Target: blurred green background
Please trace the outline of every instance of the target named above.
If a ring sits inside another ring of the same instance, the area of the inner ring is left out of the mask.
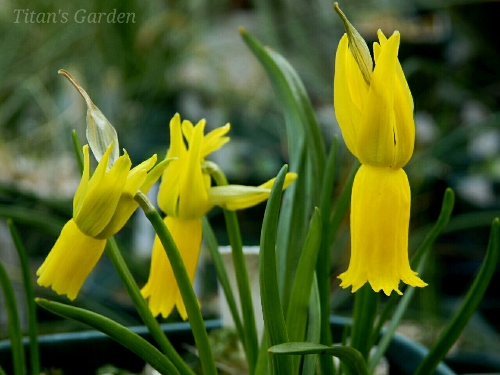
[[[237,28],[241,26],[289,60],[302,78],[315,108],[328,149],[334,134],[340,134],[332,106],[332,89],[335,50],[344,28],[330,1],[257,0],[121,1],[3,0],[0,5],[0,215],[16,217],[32,259],[34,272],[54,243],[60,225],[71,215],[71,201],[79,179],[69,134],[75,128],[84,140],[86,106],[74,89],[57,71],[62,68],[71,72],[118,131],[121,146],[127,150],[136,164],[154,152],[164,154],[169,142],[168,121],[177,112],[194,122],[206,117],[209,129],[231,122],[231,142],[211,158],[223,167],[231,183],[258,184],[274,175],[288,158],[282,113],[263,69],[241,41]],[[415,154],[406,168],[412,187],[411,249],[415,249],[438,214],[446,186],[455,189],[458,203],[446,234],[439,238],[423,277],[431,285],[419,292],[410,318],[429,324],[438,324],[452,312],[455,300],[466,290],[485,252],[491,220],[500,214],[500,43],[498,37],[499,1],[425,0],[351,0],[338,4],[371,46],[380,27],[387,35],[398,29],[402,37],[399,57],[414,97],[417,134]],[[114,278],[94,272],[76,303],[102,311],[128,324],[138,323],[135,316],[127,310],[127,299]],[[339,289],[336,276],[345,269],[349,253],[348,221],[347,217],[334,247],[332,287],[335,312],[348,309],[351,293]],[[500,330],[500,294],[495,287],[500,281],[498,274],[490,287],[478,321],[490,343],[500,346],[496,331]],[[240,213],[242,229],[249,245],[257,243],[264,205]],[[0,226],[0,258],[9,266],[15,281],[20,278],[4,221]],[[353,159],[343,145],[338,182],[342,185]],[[131,263],[141,286],[149,271],[147,257]],[[118,236],[130,260],[140,257],[133,250],[132,230]],[[115,12],[133,14],[128,23],[108,22],[106,16]],[[109,290],[114,291],[111,300],[123,307],[124,314],[109,306]],[[57,298],[49,289],[37,289],[37,294]],[[99,23],[93,23],[92,13],[106,13]],[[211,214],[216,229],[221,215],[216,210]],[[7,336],[2,315],[0,337]],[[107,268],[106,260],[101,261],[96,271]],[[58,329],[74,328],[69,321]],[[207,314],[214,313],[207,302]]]

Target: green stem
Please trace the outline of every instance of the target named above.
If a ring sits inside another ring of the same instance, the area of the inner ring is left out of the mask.
[[[353,322],[351,340],[351,346],[359,351],[365,360],[368,361],[371,344],[371,340],[374,323],[377,313],[379,297],[379,294],[373,291],[370,285],[367,283],[355,293],[355,299],[353,317]]]
[[[259,351],[258,337],[255,319],[247,266],[245,258],[237,215],[234,211],[223,210],[229,240],[232,250],[232,255],[235,273],[239,295],[244,327],[245,335],[242,341],[244,345],[247,357],[250,375],[254,374]],[[228,185],[227,178],[217,164],[210,162],[206,162],[206,167],[208,172],[214,179],[218,186],[223,186]]]
[[[3,290],[8,319],[8,327],[9,337],[11,341],[12,354],[14,373],[16,375],[25,375],[26,373],[24,350],[22,339],[22,334],[15,296],[13,288],[3,264],[0,261],[0,284]]]
[[[18,232],[13,222],[10,218],[7,222],[13,242],[19,256],[25,290],[28,316],[28,327],[29,341],[30,355],[31,373],[34,375],[40,375],[40,357],[38,339],[36,311],[36,306],[34,300],[34,295],[32,279],[31,280],[28,258],[26,252]]]
[[[154,228],[164,248],[171,265],[176,280],[187,312],[197,347],[202,367],[205,375],[217,375],[217,371],[206,329],[204,323],[197,299],[183,261],[178,249],[167,227],[158,212],[151,203],[145,194],[139,191],[136,195],[135,199],[141,207]]]
[[[35,298],[36,303],[45,309],[63,317],[77,321],[87,325],[102,332],[141,357],[162,375],[179,375],[179,373],[173,364],[157,349],[151,344],[134,332],[110,319],[93,312],[83,309],[43,299]]]
[[[489,242],[487,251],[481,267],[472,285],[465,296],[459,309],[445,329],[441,334],[437,342],[431,348],[428,354],[420,364],[414,375],[423,375],[432,373],[458,338],[479,305],[497,268],[500,251],[500,234],[499,230],[500,226],[500,220],[495,218],[492,224]]]
[[[193,375],[194,373],[187,365],[177,352],[163,332],[157,320],[154,318],[149,309],[146,301],[141,294],[139,289],[129,269],[126,264],[115,240],[113,236],[107,240],[106,252],[132,301],[135,308],[144,323],[164,354],[170,359],[181,375]]]
[[[203,217],[202,221],[203,229],[203,235],[208,249],[211,255],[219,282],[222,288],[238,334],[242,343],[245,343],[245,333],[241,319],[238,311],[237,306],[229,280],[228,276],[221,254],[220,254],[216,238],[214,233],[207,218]]]

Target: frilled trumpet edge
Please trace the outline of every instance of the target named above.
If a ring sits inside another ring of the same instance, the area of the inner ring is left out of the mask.
[[[168,317],[175,306],[183,319],[187,320],[187,314],[185,306],[170,263],[165,251],[157,235],[154,244],[149,278],[146,284],[141,291],[142,295],[148,299],[148,304],[151,311],[154,316],[161,314],[164,318]],[[193,283],[200,253],[202,236],[202,226],[201,219],[185,220],[167,216],[164,221],[171,234],[173,239],[177,246],[191,281]]]
[[[78,227],[72,218],[63,228],[59,237],[54,246],[45,260],[36,273],[38,277],[37,283],[41,286],[47,287],[51,286],[54,291],[61,295],[66,294],[70,300],[75,299],[85,280],[96,264],[102,255],[106,244],[106,240],[95,239],[84,234]]]
[[[427,286],[410,267],[408,257],[408,236],[410,212],[410,189],[407,176],[402,168],[394,169],[386,167],[375,167],[362,165],[356,174],[353,186],[351,202],[351,258],[347,271],[338,276],[342,281],[340,286],[344,288],[352,286],[352,292],[356,291],[368,281],[375,292],[382,290],[389,296],[394,289],[400,295],[399,284],[400,280],[409,285],[416,287],[422,287]]]

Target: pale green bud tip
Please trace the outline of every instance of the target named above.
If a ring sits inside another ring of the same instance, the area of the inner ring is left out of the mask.
[[[356,29],[352,25],[348,20],[344,13],[340,9],[337,2],[335,2],[334,5],[335,10],[339,15],[343,22],[345,27],[349,42],[349,49],[353,56],[359,67],[363,77],[368,86],[371,81],[371,76],[373,69],[373,61],[371,56],[367,45],[365,41]]]
[[[109,165],[110,168],[119,157],[119,146],[118,137],[116,131],[99,109],[92,101],[89,96],[69,72],[62,69],[57,72],[66,77],[78,91],[86,102],[87,108],[87,123],[86,136],[91,149],[97,161],[100,161],[102,157],[111,143],[114,144],[113,150],[110,156],[108,167]]]

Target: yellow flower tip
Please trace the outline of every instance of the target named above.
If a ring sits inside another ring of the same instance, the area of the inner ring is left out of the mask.
[[[80,289],[88,275],[102,255],[106,242],[105,240],[98,240],[87,236],[80,231],[74,220],[70,220],[63,228],[60,235],[51,251],[36,273],[38,277],[37,282],[40,286],[50,287],[57,293],[61,295],[66,294],[71,301],[76,298]]]
[[[187,314],[171,265],[164,249],[157,236],[154,243],[149,277],[146,285],[142,288],[141,293],[148,301],[148,305],[153,315],[156,316],[160,314],[165,318],[170,315],[175,306],[183,319],[187,319]],[[185,267],[190,279],[191,283],[194,281],[201,246],[202,232],[202,228],[201,219],[189,220],[183,220],[167,216],[164,221],[168,228],[184,262]]]
[[[351,204],[351,257],[348,270],[338,277],[342,280],[341,287],[345,288],[352,285],[353,293],[368,281],[375,292],[382,290],[388,295],[394,290],[400,294],[398,286],[400,281],[412,286],[421,287],[426,285],[410,268],[408,257],[408,233],[410,210],[410,192],[408,180],[403,169],[394,170],[390,168],[385,168],[362,165],[356,175],[353,185]]]

